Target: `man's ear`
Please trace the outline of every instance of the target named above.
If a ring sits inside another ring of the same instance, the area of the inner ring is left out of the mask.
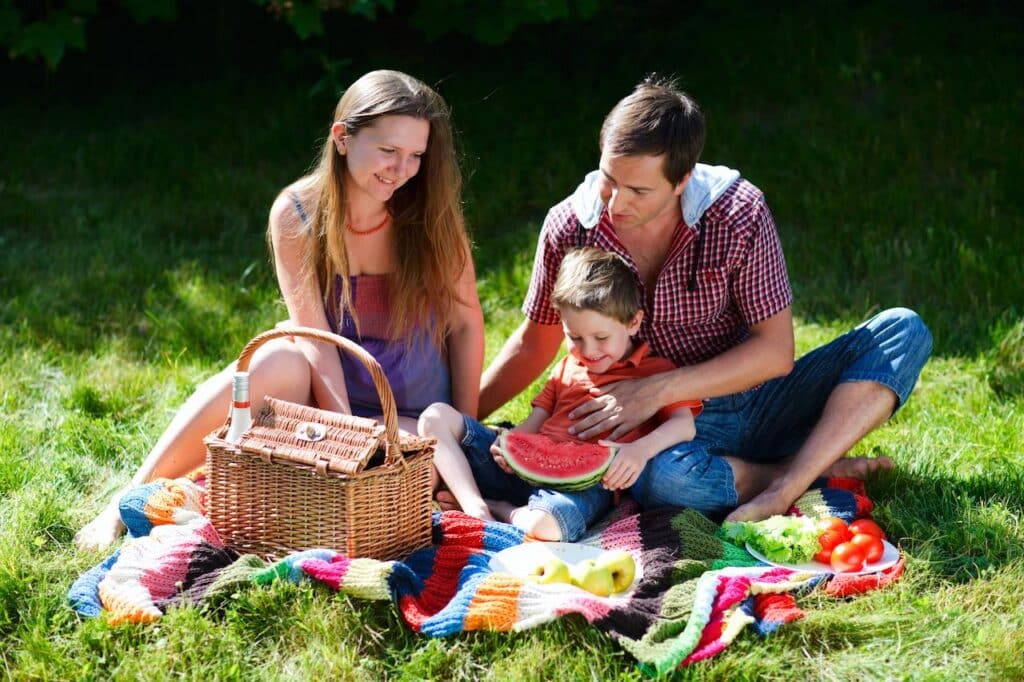
[[[630,336],[635,336],[639,331],[643,319],[644,311],[641,309],[638,310],[633,318],[628,325],[627,329]]]
[[[673,189],[673,194],[678,197],[681,196],[692,174],[692,169],[677,183]]]
[[[331,136],[337,149],[340,154],[344,155],[347,150],[347,129],[344,123],[337,121],[332,124],[330,131]]]

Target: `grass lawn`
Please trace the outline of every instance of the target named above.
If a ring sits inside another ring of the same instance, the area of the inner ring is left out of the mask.
[[[868,484],[879,522],[906,554],[907,572],[894,587],[845,601],[812,593],[800,600],[808,615],[764,641],[746,632],[720,656],[677,673],[681,679],[1023,679],[1024,671],[1024,231],[1020,199],[1024,55],[1018,21],[999,8],[951,9],[953,2],[892,11],[880,5],[821,2],[808,9],[746,14],[709,3],[673,13],[668,2],[637,18],[620,9],[602,26],[528,30],[503,49],[448,43],[399,51],[374,40],[342,71],[345,79],[381,65],[403,68],[439,86],[455,112],[467,174],[466,210],[473,229],[490,358],[516,323],[543,214],[597,163],[596,135],[604,113],[648,70],[677,73],[708,111],[709,133],[704,161],[734,166],[765,191],[782,236],[796,297],[799,354],[883,308],[900,304],[920,311],[935,336],[935,351],[908,406],[855,450],[892,456],[898,468]],[[284,316],[262,238],[274,192],[306,169],[335,98],[310,93],[318,66],[301,58],[270,68],[154,76],[79,71],[36,88],[7,89],[0,110],[0,413],[0,674],[11,678],[638,679],[631,657],[576,616],[519,634],[473,634],[433,641],[411,634],[388,604],[356,601],[321,588],[283,584],[241,592],[221,613],[179,608],[155,625],[117,627],[78,618],[64,603],[70,582],[104,557],[75,552],[71,536],[131,474],[180,403],[199,381],[237,354],[246,340]],[[521,419],[528,404],[523,395],[498,416]]]

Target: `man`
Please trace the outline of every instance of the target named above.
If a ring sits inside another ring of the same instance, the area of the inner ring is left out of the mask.
[[[704,120],[698,105],[671,83],[647,79],[614,107],[601,126],[599,170],[589,174],[573,195],[551,209],[541,230],[529,292],[522,308],[526,317],[482,376],[480,415],[485,416],[526,387],[553,359],[562,338],[558,317],[547,300],[560,262],[567,250],[584,244],[616,252],[630,264],[643,295],[645,315],[640,334],[658,354],[670,358],[679,369],[650,377],[617,383],[574,412],[574,433],[585,440],[613,428],[609,441],[650,418],[661,406],[684,400],[705,399],[705,410],[697,419],[697,438],[654,456],[630,491],[642,505],[690,506],[714,516],[751,521],[784,512],[822,474],[862,477],[893,464],[888,458],[843,458],[850,448],[894,413],[906,401],[931,350],[931,335],[915,312],[905,309],[887,310],[794,363],[791,292],[778,234],[762,193],[732,169],[696,164],[704,143]]]

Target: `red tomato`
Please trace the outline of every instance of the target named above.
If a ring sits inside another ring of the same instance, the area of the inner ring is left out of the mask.
[[[825,517],[818,522],[818,527],[822,532],[835,531],[841,534],[843,540],[849,540],[852,535],[847,525],[843,520],[836,517]]]
[[[865,534],[874,536],[881,539],[886,539],[885,534],[877,523],[869,519],[859,519],[850,524],[849,529],[852,534]]]
[[[865,558],[865,553],[863,549],[855,545],[851,542],[844,542],[833,548],[830,560],[831,567],[838,573],[858,571],[862,569]]]
[[[840,531],[834,530],[826,530],[819,538],[819,543],[822,550],[815,555],[815,560],[826,564],[830,563],[831,552],[835,546],[847,540]]]
[[[863,533],[859,533],[854,535],[849,543],[861,548],[865,554],[865,561],[868,563],[874,563],[880,560],[884,553],[884,546],[882,540],[876,536]]]

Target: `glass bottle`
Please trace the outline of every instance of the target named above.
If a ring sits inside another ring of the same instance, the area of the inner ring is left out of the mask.
[[[252,419],[249,394],[249,372],[237,371],[233,374],[232,389],[232,398],[229,429],[225,439],[228,443],[239,443],[244,433],[252,426]]]

